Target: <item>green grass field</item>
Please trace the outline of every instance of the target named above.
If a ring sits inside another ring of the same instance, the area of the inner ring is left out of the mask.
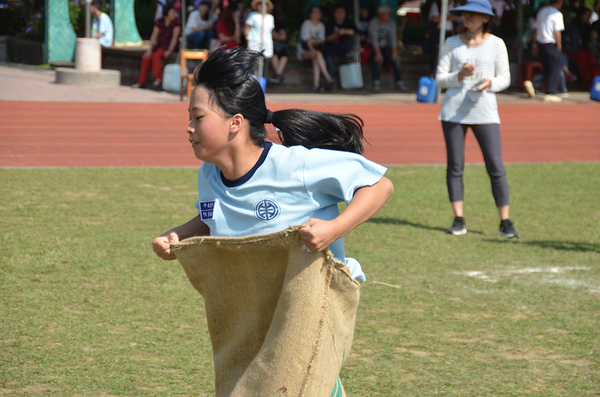
[[[388,173],[397,190],[379,214],[346,237],[347,254],[360,260],[369,280],[362,289],[353,349],[341,374],[348,396],[600,396],[600,164],[507,165],[511,190],[511,217],[523,238],[510,241],[497,236],[499,221],[483,165],[465,167],[465,213],[469,234],[457,238],[443,233],[453,220],[445,186],[445,167],[391,167]],[[178,262],[160,261],[151,251],[151,240],[166,230],[195,216],[196,169],[78,168],[73,169],[0,169],[0,396],[211,396],[214,392],[212,357],[201,296],[192,288]]]

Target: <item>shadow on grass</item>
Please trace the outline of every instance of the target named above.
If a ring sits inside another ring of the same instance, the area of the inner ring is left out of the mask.
[[[600,254],[600,244],[590,243],[585,242],[563,241],[552,240],[546,241],[528,241],[522,242],[515,239],[507,240],[484,240],[487,242],[505,244],[520,244],[545,248],[549,248],[564,251],[589,252],[595,252]]]
[[[426,225],[419,223],[412,222],[405,220],[401,219],[385,218],[371,218],[366,222],[373,223],[385,224],[402,225],[409,226],[423,229],[440,231],[445,232],[446,228],[439,227]],[[470,229],[468,229],[468,233],[484,235],[481,231]]]

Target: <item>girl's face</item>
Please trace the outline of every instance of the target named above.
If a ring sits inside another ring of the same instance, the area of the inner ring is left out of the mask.
[[[214,163],[218,155],[224,153],[226,147],[230,137],[231,118],[223,116],[219,108],[209,101],[209,93],[203,86],[197,86],[193,91],[190,98],[189,111],[190,122],[186,130],[189,135],[189,140],[192,145],[195,155],[200,160]]]
[[[199,5],[199,12],[201,16],[205,17],[209,15],[210,8],[208,3],[204,2]]]
[[[178,18],[178,14],[176,10],[173,8],[171,8],[168,12],[166,17],[165,20],[168,20],[166,21],[171,22]]]
[[[309,15],[309,19],[313,20],[314,21],[318,21],[321,19],[322,15],[321,9],[317,7],[313,7]]]
[[[483,25],[489,21],[491,17],[489,15],[478,13],[466,11],[462,13],[463,19],[463,23],[465,27],[472,32],[479,30]]]

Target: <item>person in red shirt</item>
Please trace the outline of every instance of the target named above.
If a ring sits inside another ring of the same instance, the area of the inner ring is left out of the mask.
[[[221,17],[217,23],[215,29],[217,37],[221,42],[221,45],[226,49],[240,47],[241,35],[241,29],[238,17],[237,18],[236,8],[232,6],[228,6],[222,14]]]
[[[150,47],[142,57],[142,64],[137,84],[133,85],[133,88],[144,88],[146,84],[148,73],[151,66],[154,78],[153,87],[161,87],[162,81],[163,59],[168,59],[176,49],[181,31],[181,22],[179,19],[178,12],[174,9],[172,5],[168,4],[163,7],[163,17],[157,20],[154,25],[150,40]]]

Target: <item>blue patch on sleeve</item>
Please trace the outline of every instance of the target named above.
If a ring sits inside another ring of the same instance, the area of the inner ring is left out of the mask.
[[[210,201],[201,201],[200,204],[199,209],[200,207],[200,212],[201,220],[204,221],[214,220],[214,209],[216,200],[212,200]]]

